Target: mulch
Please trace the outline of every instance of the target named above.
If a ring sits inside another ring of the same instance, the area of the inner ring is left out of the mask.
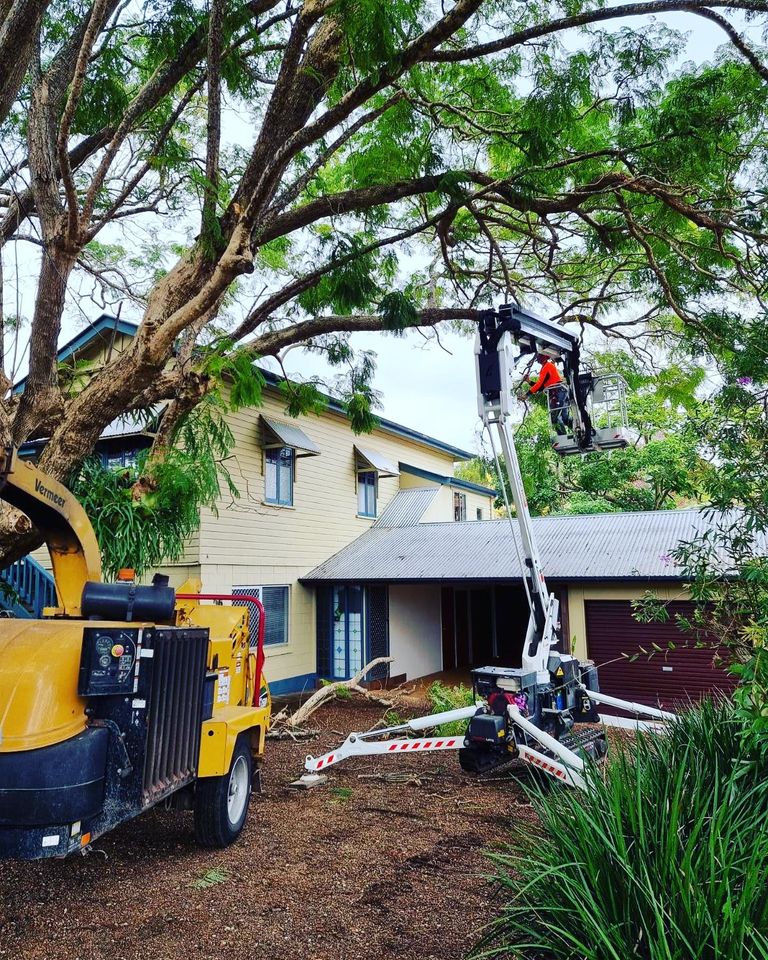
[[[154,809],[99,839],[90,855],[30,863],[0,863],[0,958],[19,960],[183,960],[225,957],[229,960],[358,960],[460,960],[476,945],[482,927],[496,911],[487,852],[505,841],[514,822],[534,816],[518,781],[496,773],[483,782],[462,773],[455,754],[439,753],[410,758],[358,758],[331,770],[329,784],[304,793],[286,787],[301,773],[304,755],[322,753],[340,743],[339,731],[367,730],[381,717],[382,707],[358,699],[325,706],[312,718],[320,736],[311,742],[268,741],[263,776],[263,795],[253,797],[248,825],[238,843],[223,851],[204,851],[194,844],[192,814]],[[414,781],[407,783],[371,779],[371,773],[413,773]]]

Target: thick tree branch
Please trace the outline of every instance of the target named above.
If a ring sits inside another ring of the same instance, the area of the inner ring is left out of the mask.
[[[320,316],[276,330],[263,333],[248,343],[247,349],[256,356],[275,356],[287,346],[306,342],[315,337],[342,332],[377,331],[387,330],[384,318],[377,314],[359,314],[350,316],[344,315]],[[427,308],[417,312],[418,322],[413,324],[414,327],[429,327],[445,321],[464,320],[475,321],[479,320],[480,310],[468,308]]]
[[[102,27],[107,8],[106,0],[94,0],[76,63],[74,74],[61,119],[57,140],[57,151],[60,173],[67,198],[68,240],[71,245],[78,241],[79,227],[79,205],[72,170],[69,163],[68,143],[71,125],[83,88],[86,72],[96,38]]]
[[[41,19],[51,0],[6,0],[0,6],[0,123],[7,117],[17,96],[27,70],[37,38]]]
[[[221,134],[221,68],[222,34],[225,0],[211,0],[207,52],[207,79],[208,101],[207,132],[204,197],[202,213],[202,228],[204,233],[210,233],[213,228],[213,222],[216,215],[219,179],[219,157]]]

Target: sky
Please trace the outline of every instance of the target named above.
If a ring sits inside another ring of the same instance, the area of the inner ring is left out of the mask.
[[[387,418],[472,452],[478,451],[479,421],[476,396],[473,343],[471,338],[447,331],[440,334],[441,349],[433,340],[427,342],[419,332],[408,332],[404,337],[376,334],[352,334],[352,345],[357,349],[372,349],[377,354],[374,387],[382,395],[382,406],[377,412]],[[33,302],[38,262],[30,244],[7,245],[3,253],[5,314],[15,314],[19,305],[23,314],[30,316]],[[665,17],[665,24],[690,34],[683,60],[703,61],[711,58],[724,39],[722,32],[713,24],[698,17],[676,14]],[[290,351],[285,359],[288,373],[301,377],[319,376],[331,380],[337,371],[330,370],[321,358],[296,349]],[[95,302],[82,300],[68,308],[60,340],[64,344],[101,313]],[[16,365],[19,377],[25,372],[25,343],[21,337]],[[137,320],[138,316],[127,305],[122,317]]]

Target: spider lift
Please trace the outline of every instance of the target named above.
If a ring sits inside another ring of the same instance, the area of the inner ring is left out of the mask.
[[[530,611],[520,668],[490,666],[472,669],[475,705],[414,719],[398,726],[352,734],[335,750],[319,757],[307,757],[301,785],[313,786],[323,781],[322,771],[352,756],[393,755],[457,749],[462,769],[478,775],[518,757],[558,780],[585,789],[585,764],[602,760],[608,748],[597,705],[609,705],[633,714],[639,727],[656,726],[638,718],[645,716],[656,722],[672,719],[674,714],[600,693],[595,665],[559,651],[560,623],[558,600],[548,589],[535,540],[512,431],[512,417],[515,395],[513,377],[516,360],[541,353],[562,364],[568,396],[567,417],[559,422],[572,424],[572,433],[554,437],[554,450],[564,455],[620,448],[633,442],[626,425],[625,386],[621,377],[597,377],[580,369],[580,343],[575,335],[512,304],[482,313],[475,343],[478,409],[496,452],[493,434],[496,430],[507,469],[523,554],[524,580]],[[436,729],[447,722],[468,720],[465,735],[415,737],[399,736]]]

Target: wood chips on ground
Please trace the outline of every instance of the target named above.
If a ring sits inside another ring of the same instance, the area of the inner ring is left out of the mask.
[[[384,960],[460,960],[475,945],[481,926],[495,913],[493,886],[483,877],[491,869],[484,852],[507,839],[509,823],[533,816],[520,785],[507,777],[480,782],[462,773],[455,753],[438,753],[406,758],[359,758],[332,770],[327,785],[305,793],[289,790],[286,785],[300,774],[305,753],[322,754],[339,743],[338,731],[367,730],[381,717],[381,706],[357,700],[331,704],[312,717],[321,734],[310,743],[267,742],[262,795],[253,797],[248,825],[238,843],[223,851],[204,851],[194,844],[192,814],[154,809],[98,840],[91,855],[30,863],[0,862],[0,958],[23,960],[186,960],[225,957],[229,960]],[[412,773],[412,782],[393,782],[374,775]]]

